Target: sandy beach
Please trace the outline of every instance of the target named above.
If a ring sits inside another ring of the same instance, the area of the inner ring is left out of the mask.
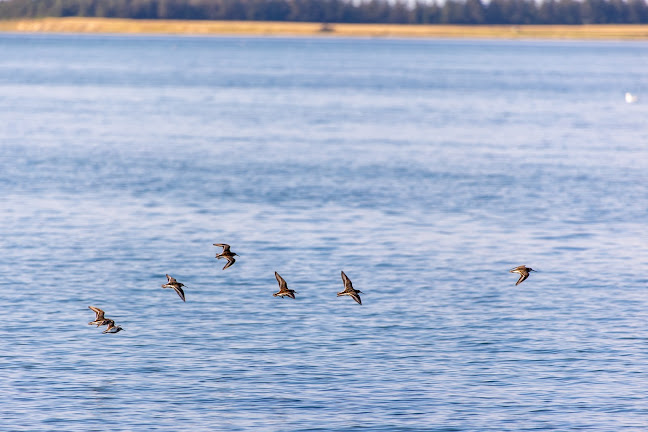
[[[648,25],[598,25],[564,26],[553,25],[541,26],[469,26],[447,25],[400,25],[378,24],[331,24],[325,25],[318,23],[250,21],[200,21],[178,20],[145,20],[69,17],[71,18],[48,18],[0,21],[0,31],[7,32],[56,33],[104,33],[127,34],[175,34],[198,35],[254,35],[287,36],[394,37],[439,38],[541,39],[598,39],[621,40],[648,40]]]

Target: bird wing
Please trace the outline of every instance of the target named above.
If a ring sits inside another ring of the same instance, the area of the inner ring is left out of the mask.
[[[362,302],[360,296],[356,293],[354,292],[348,295],[355,300],[358,304],[362,305]]]
[[[230,245],[226,244],[222,244],[218,243],[216,244],[212,244],[215,246],[224,248],[223,249],[223,253],[228,252],[229,252],[230,248]]]
[[[350,280],[342,270],[341,274],[345,289],[345,291],[349,291],[353,290],[352,282]]]
[[[228,256],[224,258],[226,258],[228,262],[227,263],[223,268],[224,271],[226,269],[235,263],[237,261],[232,257]]]
[[[166,276],[168,280],[168,284],[176,283],[176,279],[167,274],[166,275]]]
[[[276,272],[275,271],[275,276],[278,283],[279,284],[280,292],[286,291],[288,290],[286,281]]]
[[[184,292],[180,286],[173,286],[174,289],[182,300],[186,303],[185,296]]]
[[[98,308],[92,306],[88,306],[88,308],[94,311],[96,315],[96,320],[99,320],[104,318],[104,311]]]
[[[523,282],[529,276],[529,272],[520,270],[520,277],[517,282],[516,285],[516,286]]]

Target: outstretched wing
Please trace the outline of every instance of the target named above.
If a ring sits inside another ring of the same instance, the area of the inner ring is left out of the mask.
[[[227,263],[223,268],[224,271],[226,269],[235,263],[236,261],[233,257],[229,256],[228,256],[224,258],[226,258],[228,262]]]
[[[525,269],[524,271],[520,270],[520,273],[521,275],[519,279],[516,284],[516,286],[523,282],[525,280],[529,277],[529,271],[528,273]]]
[[[176,283],[176,279],[167,274],[166,275],[166,276],[168,280],[168,284],[174,284]]]
[[[104,318],[104,311],[98,308],[92,306],[88,306],[88,308],[94,311],[96,315],[96,321],[100,320]]]
[[[230,250],[230,245],[226,244],[223,244],[217,243],[212,245],[215,245],[213,246],[222,247],[223,249],[223,253],[231,251]]]
[[[186,302],[185,297],[185,296],[184,292],[180,286],[173,286],[174,289],[182,300],[184,301],[182,302]]]
[[[354,292],[348,295],[355,300],[358,304],[362,305],[362,302],[360,296],[356,293]]]
[[[352,283],[350,280],[342,270],[341,274],[345,289],[345,291],[352,291],[353,289]]]
[[[286,281],[275,271],[275,276],[278,283],[279,284],[280,292],[286,291],[288,290]]]

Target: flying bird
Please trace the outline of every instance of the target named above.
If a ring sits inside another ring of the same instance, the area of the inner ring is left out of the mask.
[[[104,311],[98,308],[92,306],[88,306],[88,308],[94,311],[96,315],[95,321],[89,322],[88,325],[97,325],[97,327],[107,325],[107,329],[101,333],[116,333],[124,329],[120,326],[116,326],[114,320],[104,317]]]
[[[227,264],[223,267],[223,271],[229,267],[234,264],[236,260],[235,260],[234,256],[238,256],[237,254],[230,251],[230,245],[226,244],[222,244],[216,243],[218,244],[212,244],[215,246],[224,248],[223,249],[223,251],[215,256],[215,258],[219,259],[224,258],[228,260]]]
[[[536,271],[531,268],[526,267],[525,265],[522,265],[510,270],[511,273],[516,273],[520,274],[520,278],[518,280],[516,284],[516,286],[518,285],[528,278],[531,271]]]
[[[347,295],[354,299],[357,303],[361,305],[362,303],[361,299],[359,295],[362,291],[354,289],[350,280],[342,270],[341,274],[345,289],[341,292],[337,292],[337,296],[342,296]]]
[[[98,327],[109,324],[111,320],[104,317],[105,312],[101,309],[92,306],[88,306],[88,308],[94,311],[96,315],[96,316],[95,320],[88,323],[88,325],[95,325]]]
[[[176,279],[167,274],[166,275],[168,281],[167,283],[162,285],[162,288],[173,288],[177,293],[182,300],[186,302],[185,297],[184,291],[182,289],[182,287],[186,285],[176,281]]]
[[[286,296],[295,299],[295,295],[296,291],[291,289],[288,289],[286,281],[276,272],[275,271],[275,276],[279,285],[279,292],[273,294],[274,297],[281,296],[279,297],[283,298]]]
[[[114,321],[109,319],[108,325],[107,329],[102,332],[103,333],[117,333],[123,329],[121,326],[117,325],[115,325]]]

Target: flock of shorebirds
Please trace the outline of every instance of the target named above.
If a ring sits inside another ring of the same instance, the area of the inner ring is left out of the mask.
[[[114,320],[105,317],[105,313],[103,310],[93,306],[87,307],[96,313],[95,320],[88,323],[90,325],[95,325],[99,327],[106,325],[108,326],[102,333],[117,333],[124,329],[120,326],[115,324]],[[360,297],[361,291],[353,288],[352,282],[342,270],[341,275],[344,286],[344,290],[337,293],[337,296],[349,296],[359,304],[363,304]],[[223,271],[233,265],[237,260],[233,257],[238,255],[230,250],[230,245],[222,243],[215,243],[214,246],[223,248],[222,252],[216,255],[217,259],[225,259],[228,261],[223,268]],[[287,297],[295,299],[296,291],[288,288],[286,281],[275,270],[275,277],[279,286],[279,291],[273,294],[273,296],[282,298]],[[181,288],[185,285],[166,273],[167,283],[162,285],[162,288],[169,288],[174,289],[183,302],[186,301],[184,290]],[[521,265],[510,270],[511,273],[518,273],[520,276],[515,286],[517,286],[529,277],[530,272],[535,271],[531,268]]]

